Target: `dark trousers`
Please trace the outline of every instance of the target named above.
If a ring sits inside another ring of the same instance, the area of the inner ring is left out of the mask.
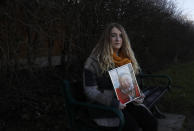
[[[123,109],[123,111],[125,119],[125,125],[123,131],[139,131],[139,130],[141,127],[143,131],[157,131],[158,125],[157,119],[153,116],[151,112],[148,111],[145,107],[137,105],[135,105],[131,103],[127,104],[127,105],[125,109]]]

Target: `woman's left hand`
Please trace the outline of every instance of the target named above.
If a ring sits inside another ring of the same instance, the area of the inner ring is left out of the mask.
[[[120,101],[119,105],[119,109],[124,109],[126,106],[126,104],[122,104]]]
[[[138,99],[137,99],[133,101],[139,104],[143,103],[145,96],[142,92],[141,95]]]

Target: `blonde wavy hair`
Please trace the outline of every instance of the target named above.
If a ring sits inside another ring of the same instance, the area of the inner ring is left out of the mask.
[[[92,53],[95,57],[96,56],[102,70],[104,72],[110,69],[115,67],[115,65],[113,61],[113,50],[110,39],[112,27],[113,28],[115,27],[120,30],[122,35],[122,42],[123,40],[122,46],[120,50],[124,55],[125,57],[130,59],[132,61],[132,65],[134,69],[135,74],[138,74],[140,69],[139,65],[135,57],[133,50],[132,50],[130,42],[126,32],[124,28],[124,27],[117,23],[112,23],[108,25],[107,26],[101,36],[97,44],[93,50]]]

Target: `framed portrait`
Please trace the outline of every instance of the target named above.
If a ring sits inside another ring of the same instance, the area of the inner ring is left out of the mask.
[[[122,104],[126,104],[133,101],[141,96],[139,85],[138,85],[134,71],[131,63],[127,63],[129,64],[126,64],[117,68],[108,71],[108,72],[110,76],[114,89],[116,93],[117,98]]]

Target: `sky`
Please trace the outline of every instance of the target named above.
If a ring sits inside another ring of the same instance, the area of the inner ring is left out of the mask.
[[[194,21],[194,0],[174,0],[178,8],[179,9],[183,11],[183,15],[187,16],[188,18],[189,19],[193,21]]]

